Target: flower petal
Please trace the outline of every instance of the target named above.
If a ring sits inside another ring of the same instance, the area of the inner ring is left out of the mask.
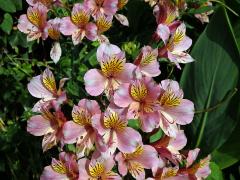
[[[60,59],[62,52],[61,47],[59,42],[54,42],[54,43],[50,52],[50,56],[52,60],[53,60],[56,65],[57,63]]]
[[[81,127],[81,126],[77,124],[72,121],[69,121],[64,124],[63,129],[64,143],[71,144],[75,143],[75,141],[76,143],[78,138],[81,138],[81,136],[85,135],[86,131],[84,127]]]
[[[118,90],[116,90],[116,92],[114,94],[114,102],[117,106],[121,107],[125,107],[129,106],[132,101],[133,103],[133,101],[129,94],[129,88],[130,84],[126,83],[122,83],[124,84],[121,84]]]

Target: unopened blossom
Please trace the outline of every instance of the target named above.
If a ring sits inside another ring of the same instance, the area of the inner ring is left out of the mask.
[[[79,178],[79,170],[77,161],[77,157],[73,154],[62,152],[59,155],[59,160],[53,158],[50,166],[46,166],[40,178],[40,180],[64,180],[62,179],[71,180],[78,180]]]
[[[118,8],[118,0],[85,0],[84,2],[86,5],[91,11],[91,15],[95,18],[100,15],[103,15],[112,16],[117,12]]]
[[[47,22],[48,26],[48,33],[49,37],[55,41],[53,44],[52,48],[50,52],[50,56],[51,58],[54,62],[56,64],[59,60],[61,56],[62,52],[61,47],[59,42],[60,36],[60,31],[61,19],[59,18],[54,18],[56,19],[52,19]]]
[[[33,6],[34,7],[29,7],[27,10],[27,14],[25,14],[21,15],[18,21],[18,25],[17,26],[20,31],[26,34],[27,34],[27,40],[30,41],[32,41],[41,38],[44,40],[47,39],[48,35],[47,28],[47,15],[48,9],[40,3],[38,3]]]
[[[121,180],[121,177],[116,173],[112,171],[113,166],[114,168],[115,162],[112,156],[111,156],[106,159],[100,156],[101,157],[94,158],[96,157],[92,157],[91,161],[85,158],[81,159],[78,161],[79,167],[79,176],[81,180],[90,180],[88,179],[95,180],[101,179],[104,180]]]
[[[132,64],[130,63],[126,63],[125,54],[126,53],[122,52],[120,48],[115,45],[110,44],[106,43],[102,43],[99,47],[97,51],[97,59],[101,67],[101,70],[95,69],[91,69],[85,74],[84,79],[86,91],[91,95],[93,96],[97,96],[101,94],[105,91],[107,95],[107,96],[112,95],[114,91],[118,88],[120,84],[128,82],[133,78],[133,72],[136,67]]]
[[[62,5],[61,0],[26,0],[27,2],[30,6],[34,6],[35,4],[40,3],[47,7],[47,8],[51,8],[52,5],[61,5],[61,3]]]
[[[85,5],[80,3],[75,3],[77,4],[74,4],[70,17],[66,17],[62,18],[62,20],[60,29],[61,33],[67,36],[72,36],[72,40],[74,45],[76,45],[83,41],[84,36],[85,37],[90,40],[94,42],[97,38],[97,27],[94,23],[90,22],[90,16],[91,12],[90,11]]]
[[[93,123],[93,126],[98,130],[99,134],[103,136],[104,140],[104,142],[108,145],[109,151],[110,153],[114,153],[117,147],[121,152],[127,152],[125,153],[133,152],[138,145],[142,144],[142,140],[141,136],[138,131],[137,131],[130,127],[127,127],[128,121],[126,117],[126,114],[123,113],[121,114],[112,110],[112,109],[109,108],[105,111],[104,116],[101,120],[101,121],[95,119]]]
[[[142,74],[149,77],[154,77],[159,76],[161,72],[159,68],[160,65],[159,64],[157,60],[158,55],[158,51],[157,49],[153,49],[149,46],[144,46],[141,50],[140,54],[138,56],[134,62],[134,63],[137,67],[136,72],[137,72],[137,76],[140,77],[142,76]]]
[[[194,105],[190,100],[184,99],[183,98],[183,92],[179,85],[177,81],[169,80],[165,80],[161,81],[160,87],[161,89],[161,93],[158,99],[158,103],[160,106],[159,114],[160,116],[160,125],[165,134],[166,134],[171,137],[176,137],[176,135],[178,131],[177,124],[181,125],[185,125],[191,123],[193,119],[194,113]]]
[[[43,105],[51,105],[57,110],[61,104],[65,102],[67,99],[65,91],[62,90],[64,84],[67,79],[65,78],[61,79],[59,85],[59,89],[57,89],[55,79],[53,74],[49,68],[46,68],[42,74],[34,77],[31,80],[28,84],[27,88],[31,95],[35,97],[40,99],[34,106],[32,110],[32,111],[36,112],[40,112]]]
[[[118,169],[119,173],[123,176],[127,175],[128,171],[134,178],[141,180],[145,179],[145,170],[143,169],[152,169],[158,162],[158,155],[156,151],[152,146],[146,145],[138,145],[134,152],[130,153],[125,153],[119,152],[116,156],[115,158],[118,163]]]
[[[41,110],[41,115],[35,115],[30,118],[27,122],[27,131],[31,134],[35,135],[36,136],[44,136],[43,138],[42,145],[43,151],[45,151],[51,148],[56,145],[59,141],[61,142],[61,146],[63,146],[64,142],[62,129],[66,121],[66,119],[63,113],[59,110],[53,113],[48,110],[47,107],[42,107]]]
[[[160,89],[158,85],[154,82],[152,78],[147,77],[143,77],[145,78],[133,80],[131,83],[125,83],[121,85],[120,86],[116,91],[114,95],[114,103],[118,106],[124,108],[128,108],[129,113],[128,114],[130,119],[139,119],[141,128],[144,132],[151,132],[151,131],[159,126],[159,114],[157,110],[157,99],[160,94]]]
[[[101,143],[102,141],[100,137],[102,137],[98,134],[98,130],[93,127],[92,122],[93,118],[96,121],[100,121],[101,115],[101,111],[99,106],[97,102],[93,100],[83,99],[79,101],[78,105],[73,107],[72,114],[73,121],[69,121],[64,124],[63,130],[64,138],[64,142],[68,144],[77,143],[77,147],[84,155],[84,151],[87,151],[93,149],[95,143],[99,149],[101,146],[100,142]]]
[[[179,63],[189,63],[194,61],[194,60],[186,51],[190,48],[192,44],[192,40],[187,36],[186,35],[186,27],[184,23],[182,23],[170,37],[170,32],[168,35],[169,38],[164,47],[159,49],[159,56],[162,57],[166,57],[172,62],[180,69],[181,69]]]
[[[155,39],[161,38],[166,44],[166,42],[168,39],[170,33],[173,33],[180,24],[180,21],[176,20],[178,16],[178,11],[176,7],[173,3],[168,0],[158,3],[154,8],[153,12],[155,16],[158,26],[156,31],[156,35],[159,37]]]

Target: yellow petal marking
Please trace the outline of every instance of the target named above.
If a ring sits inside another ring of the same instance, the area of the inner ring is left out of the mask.
[[[33,9],[33,8],[27,12],[27,15],[28,19],[31,23],[39,28],[43,25],[42,24],[41,14],[38,9]]]
[[[138,145],[135,151],[131,153],[123,153],[124,158],[128,160],[134,159],[142,155],[144,151],[143,146],[139,145]]]
[[[90,125],[91,125],[91,115],[85,110],[81,108],[80,109],[74,110],[72,112],[73,121],[81,126]]]
[[[112,129],[120,131],[124,130],[127,126],[127,122],[121,120],[117,113],[115,112],[113,112],[109,115],[104,117],[104,126],[109,129]]]
[[[99,16],[101,17],[97,18],[96,24],[98,28],[98,31],[101,33],[105,32],[112,26],[112,22],[108,20],[105,16]]]
[[[84,26],[89,22],[90,16],[89,14],[83,11],[79,11],[79,12],[72,14],[71,19],[74,24],[78,26]]]
[[[52,169],[56,172],[60,174],[66,174],[67,172],[67,170],[64,164],[62,163],[64,162],[58,161],[57,162],[51,165]]]
[[[115,75],[116,74],[121,73],[124,69],[124,60],[122,59],[118,59],[118,58],[114,56],[115,57],[113,57],[109,60],[105,62],[102,62],[101,65],[101,69],[103,74],[107,77],[111,77]]]
[[[128,169],[131,175],[135,178],[137,178],[144,170],[144,168],[140,163],[136,162],[129,162],[128,165]]]
[[[45,88],[54,94],[58,92],[57,91],[55,79],[52,73],[49,69],[46,69],[43,73],[42,77],[42,81]]]
[[[180,97],[180,95],[173,94],[175,93],[170,89],[168,90],[161,96],[159,101],[160,105],[165,106],[171,107],[178,106],[180,105],[182,97],[182,93]]]
[[[102,175],[105,169],[103,164],[98,162],[93,166],[90,166],[89,168],[89,172],[92,177],[96,178]]]
[[[135,82],[135,83],[131,85],[130,89],[130,93],[133,99],[140,102],[144,100],[146,97],[148,92],[147,88],[144,83],[143,83],[139,81]]]

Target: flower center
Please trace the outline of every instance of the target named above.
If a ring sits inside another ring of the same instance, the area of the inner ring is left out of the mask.
[[[130,93],[132,97],[134,100],[139,102],[143,101],[146,97],[148,92],[147,88],[144,83],[143,83],[139,81],[135,82],[135,83],[131,85],[130,89]]]
[[[112,112],[110,115],[104,118],[104,126],[109,129],[112,129],[120,131],[124,130],[127,126],[127,122],[121,120],[117,113],[116,112]]]
[[[78,109],[73,111],[72,113],[73,121],[81,126],[91,125],[91,116],[85,109],[81,108]]]
[[[57,162],[51,165],[52,169],[56,172],[60,174],[66,174],[67,173],[67,169],[64,164],[63,162],[59,161],[57,161]]]
[[[71,19],[73,23],[77,26],[82,27],[84,26],[89,22],[90,16],[87,12],[81,11],[73,13],[72,14]]]
[[[116,58],[118,57],[114,57],[109,60],[105,62],[102,62],[101,65],[101,69],[103,74],[107,77],[111,77],[123,71],[124,69],[124,61],[121,59]]]
[[[28,18],[30,22],[34,25],[39,28],[42,27],[43,24],[40,11],[38,9],[34,9],[32,8],[28,10],[27,15]]]
[[[160,98],[159,102],[161,106],[166,106],[170,107],[179,106],[181,102],[182,96],[182,94],[178,95],[174,94],[175,93],[171,90],[167,90]]]
[[[97,162],[94,166],[90,166],[89,171],[90,175],[95,178],[99,177],[103,173],[105,169],[104,170],[104,165],[101,163]]]
[[[112,24],[111,20],[109,20],[104,16],[99,16],[101,17],[97,18],[96,24],[98,28],[99,33],[102,33],[106,31],[110,28]]]

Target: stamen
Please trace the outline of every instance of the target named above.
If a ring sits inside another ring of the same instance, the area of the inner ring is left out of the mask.
[[[110,77],[123,71],[124,69],[124,63],[123,59],[119,59],[115,57],[114,57],[108,61],[101,63],[101,69],[103,73],[106,77]]]
[[[110,129],[111,128],[115,130],[121,131],[125,129],[127,126],[127,122],[121,120],[117,113],[116,112],[112,112],[110,115],[105,117],[104,120],[104,125],[105,127]]]
[[[98,162],[93,166],[90,166],[89,171],[90,175],[95,178],[99,177],[103,173],[105,169],[103,164]]]
[[[147,88],[144,83],[143,83],[139,81],[135,82],[135,83],[131,85],[130,89],[130,93],[133,99],[140,102],[140,101],[144,100],[147,95],[148,91]]]

